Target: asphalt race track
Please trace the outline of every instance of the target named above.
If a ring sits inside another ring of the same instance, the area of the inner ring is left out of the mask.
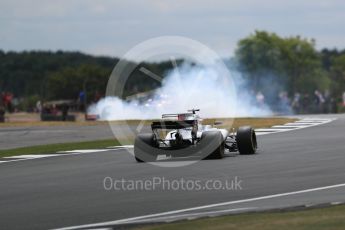
[[[92,126],[49,126],[45,127],[41,126],[25,127],[13,127],[1,128],[0,135],[0,149],[6,149],[29,146],[59,143],[75,142],[82,141],[96,140],[109,139],[114,138],[113,134],[110,129],[108,125],[96,125]]]
[[[345,201],[345,116],[341,115],[333,122],[313,127],[280,133],[258,136],[259,153],[252,156],[231,155],[222,160],[212,160],[202,161],[185,167],[173,168],[159,167],[143,163],[136,163],[132,156],[124,149],[111,150],[102,152],[46,158],[0,164],[0,229],[47,229],[98,223],[102,226],[118,226],[140,222],[164,221],[199,216],[210,216],[228,213],[261,210]],[[156,189],[152,191],[137,190],[133,191],[106,190],[102,184],[106,177],[130,180],[150,180],[154,177],[163,177],[169,181],[182,179],[205,181],[209,179],[225,181],[236,177],[242,181],[240,190],[203,190],[197,191]],[[144,217],[126,219],[140,216]]]
[[[0,149],[7,149],[14,148],[37,145],[53,144],[58,143],[78,142],[94,140],[98,140],[111,139],[115,137],[109,125],[107,124],[103,124],[101,125],[87,125],[83,126],[79,125],[53,126],[12,127],[1,128],[0,133]],[[119,131],[115,133],[117,134],[117,138],[121,138],[121,132]],[[121,130],[120,124],[116,127],[114,127],[115,131],[117,129]],[[129,126],[134,129],[138,127],[135,126]],[[144,129],[148,127],[143,127]]]

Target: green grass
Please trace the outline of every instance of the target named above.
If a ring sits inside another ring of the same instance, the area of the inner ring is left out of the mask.
[[[107,148],[105,147],[120,145],[118,141],[114,139],[109,139],[105,140],[89,141],[84,142],[62,143],[54,144],[42,145],[18,148],[6,150],[0,150],[0,157],[5,157],[18,155],[35,154],[46,154],[55,153],[59,151],[63,151],[81,149],[92,149]]]
[[[207,230],[212,229],[219,230],[233,230],[237,229],[246,230],[288,230],[292,229],[297,230],[307,230],[311,229],[316,230],[341,230],[345,229],[345,205],[341,205],[332,207],[313,209],[309,209],[300,211],[278,212],[243,214],[211,218],[206,218],[198,220],[177,222],[176,223],[148,226],[136,229],[145,230],[171,230],[175,229],[184,230]]]

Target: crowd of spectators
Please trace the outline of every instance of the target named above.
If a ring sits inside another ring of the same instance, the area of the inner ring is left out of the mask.
[[[13,102],[12,104],[13,98],[13,94],[10,92],[2,92],[1,95],[1,103],[0,103],[4,110],[5,110],[11,113],[12,111],[13,113]]]
[[[291,97],[288,96],[287,92],[283,91],[278,94],[275,99],[265,100],[265,96],[261,92],[257,92],[256,97],[257,104],[259,105],[267,104],[275,112],[279,114],[293,114],[291,113],[300,114],[306,114],[331,113],[335,113],[339,112],[338,109],[342,107],[345,108],[345,91],[343,94],[341,104],[337,99],[333,97],[329,91],[321,92],[318,90],[316,90],[311,94],[306,93],[302,94],[297,92]]]
[[[10,113],[14,112],[13,111],[13,102],[12,104],[13,98],[13,94],[10,92],[3,92],[1,93],[0,104],[0,122],[4,122],[5,120],[5,115],[6,111]]]

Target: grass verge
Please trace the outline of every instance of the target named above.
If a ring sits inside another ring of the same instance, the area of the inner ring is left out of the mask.
[[[245,126],[248,125],[253,127],[254,128],[266,128],[270,127],[274,125],[280,125],[296,121],[297,119],[279,117],[276,117],[272,118],[242,118],[228,119],[230,118],[205,119],[202,124],[208,124],[212,125],[215,121],[219,121],[223,123],[222,124],[215,127],[222,128],[227,128],[231,127],[236,129],[241,126]]]
[[[288,230],[292,229],[297,230],[305,230],[309,229],[318,230],[341,230],[345,228],[345,220],[344,216],[345,210],[345,205],[340,205],[326,208],[309,209],[300,211],[278,212],[270,212],[246,214],[242,214],[230,216],[226,216],[211,218],[206,218],[198,220],[177,222],[176,223],[156,225],[137,228],[137,230],[171,230],[176,229],[185,230],[207,230],[211,229],[220,230],[230,230],[234,229],[249,230],[273,230],[277,229],[284,230]]]

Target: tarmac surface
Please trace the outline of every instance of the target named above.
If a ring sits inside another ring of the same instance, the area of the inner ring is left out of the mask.
[[[8,127],[0,129],[0,150],[7,149],[37,145],[61,143],[74,142],[94,140],[98,140],[114,138],[113,133],[108,125],[80,126],[74,126],[51,126],[45,127],[41,126],[25,127]]]
[[[251,211],[255,211],[339,202],[345,202],[345,115],[326,115],[321,117],[336,117],[337,120],[318,126],[286,132],[258,136],[259,152],[255,155],[242,155],[232,154],[221,160],[205,160],[183,167],[160,167],[145,163],[137,163],[125,148],[111,149],[106,151],[37,159],[0,164],[0,225],[2,229],[47,229],[81,225],[99,223],[98,225],[86,225],[85,228],[111,226],[115,228],[139,223],[158,222]],[[204,189],[183,189],[178,181],[173,189],[172,183],[182,179],[194,183],[198,180]],[[235,182],[235,189],[225,189],[205,188],[207,181],[216,181],[219,185]],[[165,188],[161,185],[149,189],[140,187],[141,182],[156,180],[166,180]],[[136,189],[122,187],[121,182],[114,186],[113,182],[122,180],[138,182]],[[25,142],[30,142],[29,134]],[[166,188],[170,182],[171,188]]]

